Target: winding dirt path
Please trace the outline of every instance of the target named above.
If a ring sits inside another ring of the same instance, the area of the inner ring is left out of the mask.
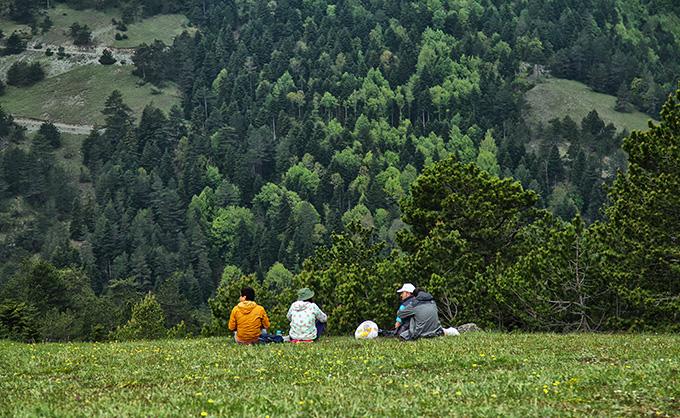
[[[82,47],[83,48],[67,45],[43,44],[41,48],[37,49],[32,45],[26,48],[27,51],[44,53],[49,48],[55,55],[58,51],[59,47],[63,47],[66,54],[73,56],[83,57],[89,59],[83,65],[91,63],[98,63],[98,60],[104,50],[107,49],[111,51],[113,56],[117,61],[117,65],[132,65],[132,57],[134,54],[134,49],[126,48],[117,48],[100,46]]]
[[[88,135],[95,128],[90,125],[76,125],[68,124],[57,122],[52,122],[61,133],[73,134],[80,135]],[[33,132],[38,130],[43,123],[48,121],[38,119],[26,118],[15,118],[14,122],[21,126],[25,127],[29,132]]]

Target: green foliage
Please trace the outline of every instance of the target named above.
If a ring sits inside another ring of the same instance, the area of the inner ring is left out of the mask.
[[[465,165],[450,157],[426,168],[412,186],[410,196],[402,202],[403,219],[411,227],[399,235],[400,246],[406,253],[404,277],[431,292],[440,301],[440,309],[446,321],[471,322],[490,324],[502,320],[501,310],[494,299],[496,292],[492,280],[496,272],[517,259],[520,240],[518,233],[528,226],[538,213],[534,207],[538,197],[531,191],[525,191],[519,183],[509,179],[500,179],[482,170],[474,164]]]
[[[300,197],[304,199],[313,198],[316,194],[320,184],[320,179],[318,174],[308,168],[302,163],[297,163],[299,164],[290,167],[284,176],[283,181],[283,185],[289,190],[297,192]]]
[[[463,134],[457,125],[453,125],[449,133],[449,146],[451,150],[457,157],[460,162],[467,163],[474,162],[477,158],[477,154],[473,142],[467,134]],[[496,157],[494,153],[494,158]]]
[[[132,61],[135,65],[135,69],[132,74],[139,76],[144,80],[158,85],[164,79],[164,75],[167,70],[168,61],[166,47],[162,41],[155,40],[151,45],[143,44],[136,48]]]
[[[284,291],[292,288],[294,275],[281,263],[276,263],[270,268],[265,277],[263,283],[264,288],[276,294],[276,293]]]
[[[36,328],[43,339],[95,338],[131,319],[132,306],[146,291],[155,290],[168,327],[184,323],[188,333],[197,331],[208,314],[207,299],[221,300],[210,332],[221,332],[234,296],[216,293],[224,264],[237,266],[243,273],[229,285],[252,282],[275,323],[285,325],[284,315],[301,278],[318,277],[331,318],[330,332],[345,332],[367,317],[389,322],[396,278],[412,280],[436,293],[446,321],[462,319],[503,327],[559,330],[616,325],[611,308],[610,292],[600,292],[607,269],[598,264],[585,292],[589,304],[578,313],[568,288],[574,245],[588,249],[584,261],[600,260],[603,250],[591,231],[551,219],[532,225],[539,204],[566,220],[579,213],[587,223],[599,219],[604,187],[626,163],[615,126],[641,114],[620,115],[613,110],[616,92],[621,110],[633,106],[655,115],[679,72],[678,27],[666,4],[623,1],[575,2],[429,2],[400,5],[366,2],[329,6],[323,2],[186,2],[149,0],[119,1],[69,0],[45,11],[54,26],[38,42],[64,45],[69,27],[74,36],[93,30],[93,42],[109,46],[116,31],[125,32],[115,46],[136,46],[131,67],[85,65],[26,88],[7,88],[2,104],[15,115],[87,125],[77,128],[91,132],[82,144],[83,168],[73,147],[54,150],[55,139],[48,126],[27,145],[11,117],[0,113],[3,149],[0,164],[1,277],[13,277],[22,258],[40,252],[67,284],[76,282],[64,266],[81,265],[85,281],[101,296],[82,296],[97,308],[87,312],[68,296],[44,308],[49,314]],[[327,248],[329,261],[315,255],[312,268],[303,261],[330,240],[331,232],[342,238],[332,247],[356,257],[340,257]],[[14,25],[0,21],[6,33],[16,32],[7,49],[19,51],[29,36]],[[543,123],[528,124],[525,97],[544,87],[543,101],[533,101],[529,119],[551,114]],[[17,288],[39,281],[10,279],[14,300],[33,302]],[[553,105],[545,98],[556,92],[577,100],[578,106]],[[60,67],[76,63],[78,54],[59,48]],[[171,11],[187,11],[195,30],[180,16],[143,17]],[[403,255],[386,260],[400,230]],[[28,9],[36,35],[40,19],[33,0]],[[370,238],[356,238],[355,224],[374,229]],[[34,62],[30,51],[4,61]],[[587,84],[544,77],[546,67],[554,74]],[[536,316],[523,315],[525,305],[536,306]],[[169,114],[147,106],[150,97]],[[566,107],[584,114],[564,118]],[[569,302],[564,310],[548,300]],[[544,273],[559,279],[539,282]],[[364,291],[363,279],[377,290]],[[110,308],[110,320],[97,314]],[[98,329],[82,318],[100,321]],[[540,192],[541,200],[521,187]],[[68,182],[80,172],[78,185]],[[421,171],[425,175],[408,191]]]
[[[187,294],[192,292],[200,292],[200,289],[191,289],[192,286],[198,287],[196,283],[190,279],[195,278],[190,274],[176,273],[162,282],[155,294],[158,302],[162,307],[165,319],[165,327],[171,328],[181,323],[184,328],[185,334],[187,330],[187,322],[192,322],[191,310],[192,307]],[[199,324],[191,324],[193,329],[199,328]],[[184,288],[187,291],[183,292]]]
[[[680,233],[680,218],[676,215],[680,203],[680,89],[670,96],[663,107],[660,124],[650,126],[650,130],[645,132],[636,131],[624,141],[624,150],[629,154],[629,171],[618,176],[609,194],[610,205],[606,210],[608,223],[602,227],[601,239],[607,244],[607,272],[622,307],[616,320],[621,321],[617,326],[628,326],[632,328],[662,328],[677,329],[680,317],[680,268],[678,264],[678,245],[677,238]]]
[[[54,148],[59,148],[61,145],[61,135],[59,131],[55,125],[51,122],[45,122],[39,127],[38,133]]]
[[[111,65],[116,63],[117,61],[113,56],[112,52],[108,49],[104,49],[102,52],[102,56],[99,59],[100,64],[105,65]]]
[[[237,258],[244,256],[253,239],[255,228],[254,220],[252,212],[247,208],[232,206],[218,209],[212,224],[211,229],[212,237],[218,244],[222,250],[225,262],[229,263],[237,260]]]
[[[148,293],[143,299],[133,306],[130,320],[124,325],[117,328],[111,335],[113,339],[122,341],[126,340],[153,339],[163,338],[168,334],[164,325],[165,319],[163,311],[154,294]]]
[[[70,268],[59,269],[43,259],[34,257],[24,262],[19,271],[0,287],[0,298],[7,301],[9,308],[6,312],[10,319],[8,325],[11,338],[32,338],[43,341],[76,340],[102,340],[114,324],[110,304],[96,296],[90,287],[88,278],[81,271]]]
[[[496,176],[500,176],[500,167],[497,161],[497,148],[491,131],[487,131],[483,140],[480,145],[476,162],[479,167],[491,174]]]
[[[81,25],[75,21],[69,28],[69,34],[73,41],[74,45],[81,46],[91,43],[92,39],[92,32],[88,26],[89,25]]]
[[[390,280],[391,263],[380,254],[385,244],[381,242],[375,242],[374,229],[365,227],[358,223],[354,223],[349,226],[348,233],[333,235],[333,245],[329,248],[319,248],[313,256],[306,260],[301,273],[296,278],[299,287],[309,287],[315,291],[315,301],[328,316],[328,331],[332,334],[346,334],[351,332],[364,320],[371,319],[385,327],[389,327],[393,312],[389,301],[395,298],[396,280]]]
[[[5,45],[5,49],[3,50],[3,54],[6,55],[21,54],[26,48],[26,42],[20,34],[14,31],[7,39]]]
[[[167,337],[173,339],[186,338],[188,335],[187,327],[183,320],[171,328],[167,330]]]
[[[534,223],[522,232],[521,254],[515,263],[497,276],[495,286],[498,290],[496,296],[498,303],[507,314],[504,323],[510,328],[515,328],[549,331],[590,331],[598,328],[610,316],[611,289],[601,272],[600,249],[596,234],[586,227],[578,215],[569,224],[557,218],[550,218]]]
[[[44,79],[45,77],[45,73],[40,63],[38,61],[31,64],[21,61],[17,61],[11,66],[7,72],[7,84],[15,86],[30,86]]]
[[[25,302],[19,302],[7,300],[0,305],[0,339],[9,339],[23,341],[32,341],[38,338],[37,324],[37,312],[33,307]]]

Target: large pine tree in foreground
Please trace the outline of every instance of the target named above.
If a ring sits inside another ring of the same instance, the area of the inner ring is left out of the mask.
[[[611,203],[606,212],[609,223],[604,229],[603,239],[608,243],[609,254],[608,272],[619,296],[620,309],[625,312],[624,325],[637,328],[665,326],[676,329],[680,328],[680,89],[669,97],[662,110],[660,123],[644,132],[635,132],[624,141],[624,149],[629,155],[629,171],[618,176],[609,195]]]

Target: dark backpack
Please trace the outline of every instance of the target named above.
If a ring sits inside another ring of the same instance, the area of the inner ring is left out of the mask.
[[[267,334],[262,334],[259,338],[259,343],[261,344],[278,343],[282,343],[284,342],[283,337],[279,335]]]

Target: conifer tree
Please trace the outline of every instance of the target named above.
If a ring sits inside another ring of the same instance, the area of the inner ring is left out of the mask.
[[[405,281],[409,279],[432,292],[439,300],[445,316],[451,320],[457,311],[462,321],[468,320],[493,322],[499,319],[500,312],[493,298],[493,285],[489,282],[494,276],[494,271],[512,262],[518,254],[519,232],[529,225],[538,212],[534,206],[538,198],[534,192],[524,190],[518,182],[508,179],[500,179],[479,168],[476,164],[462,164],[449,157],[426,168],[411,187],[411,195],[402,202],[403,221],[411,226],[398,236],[400,246],[407,255],[403,272]]]
[[[123,101],[123,97],[119,90],[113,90],[112,92],[106,101],[102,113],[105,117],[105,125],[106,131],[105,136],[111,141],[116,142],[122,140],[127,132],[132,126],[132,110]],[[106,150],[109,151],[109,155],[112,150]]]
[[[669,97],[662,110],[660,124],[651,126],[648,131],[636,131],[624,140],[624,149],[629,155],[629,168],[626,173],[618,176],[609,193],[610,206],[605,209],[609,223],[604,226],[602,237],[609,247],[608,272],[617,292],[621,321],[632,327],[663,327],[677,330],[680,323],[680,258],[678,240],[680,233],[680,217],[676,211],[680,206],[680,89]]]
[[[118,328],[112,333],[112,338],[120,340],[157,339],[166,337],[165,321],[165,317],[161,306],[158,302],[154,294],[149,292],[145,297],[133,306],[130,320],[124,325]]]
[[[484,170],[495,176],[500,176],[500,167],[497,158],[497,147],[491,131],[490,130],[486,132],[484,139],[480,145],[476,163]]]
[[[61,147],[61,135],[59,131],[55,125],[51,122],[45,122],[39,127],[38,133],[55,149]]]

